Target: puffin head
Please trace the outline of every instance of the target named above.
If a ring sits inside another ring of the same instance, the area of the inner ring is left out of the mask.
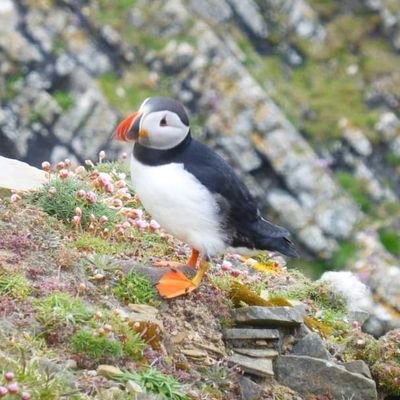
[[[165,97],[149,97],[141,105],[138,112],[134,112],[122,121],[115,130],[114,135],[117,139],[126,142],[137,142],[146,147],[162,150],[173,148],[183,141],[189,133],[189,120],[186,112],[183,106],[177,101],[171,98]]]

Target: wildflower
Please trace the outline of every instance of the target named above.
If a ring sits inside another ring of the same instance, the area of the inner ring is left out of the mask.
[[[84,292],[87,288],[85,283],[81,282],[79,285],[78,290],[80,292]]]
[[[8,389],[6,387],[2,386],[0,386],[0,397],[2,397],[6,395],[7,395],[8,391]]]
[[[70,173],[67,169],[63,168],[64,169],[59,170],[59,177],[63,180],[67,178],[70,174]]]
[[[81,215],[82,217],[82,211],[80,207],[76,207],[75,210],[75,215],[80,217]]]
[[[72,224],[76,226],[79,226],[81,223],[81,216],[75,215],[72,219]]]
[[[139,220],[137,223],[137,226],[141,229],[145,229],[149,227],[149,223],[147,221],[143,220]]]
[[[117,208],[119,208],[123,206],[123,204],[121,200],[119,199],[114,198],[112,201],[112,205]]]
[[[7,388],[9,393],[14,394],[18,392],[19,391],[19,387],[17,383],[15,382],[8,384]]]
[[[241,271],[237,269],[233,270],[232,269],[230,273],[232,275],[230,276],[237,277],[241,274]]]
[[[42,162],[41,166],[44,171],[49,172],[51,171],[51,164],[47,161],[43,161],[45,162]]]
[[[52,186],[53,187],[49,187],[48,192],[49,194],[54,195],[57,193],[57,189],[56,188]]]
[[[99,162],[101,163],[103,161],[106,156],[105,150],[104,152],[103,150],[99,152]]]
[[[82,189],[78,190],[76,193],[76,197],[80,199],[82,199],[86,197],[86,191]]]
[[[126,221],[122,224],[122,228],[125,229],[127,229],[131,227],[131,226],[130,222]]]
[[[123,180],[119,180],[115,182],[115,186],[120,189],[126,188],[127,186],[126,182]]]
[[[108,333],[110,333],[112,330],[112,326],[109,324],[105,324],[104,326],[104,330]]]
[[[68,169],[71,168],[72,164],[71,160],[67,158],[64,160],[65,167]]]
[[[125,151],[123,154],[122,152],[121,158],[124,160],[126,160],[128,157],[127,153]]]
[[[232,268],[232,263],[226,260],[223,260],[222,264],[221,265],[221,270],[224,271],[230,271]]]
[[[75,173],[79,175],[83,175],[81,174],[85,173],[86,169],[82,166],[81,165],[79,166],[75,169]]]
[[[4,374],[6,380],[10,382],[10,381],[14,380],[15,376],[13,372],[6,372],[5,375]]]
[[[95,318],[97,319],[101,319],[102,317],[103,316],[101,311],[97,311],[95,314]]]
[[[153,218],[150,222],[150,228],[154,230],[158,230],[160,228],[160,224],[155,220]]]
[[[21,400],[31,400],[32,397],[30,393],[26,392],[22,392],[21,396]]]
[[[85,165],[93,168],[95,167],[94,163],[90,160],[85,160]]]
[[[143,215],[143,210],[139,209],[132,209],[132,211],[136,216],[137,218],[142,219]]]
[[[87,202],[92,204],[96,202],[97,198],[96,194],[92,191],[90,191],[86,193],[86,198]]]
[[[65,163],[61,161],[57,163],[56,166],[56,170],[59,171],[65,168]]]
[[[101,326],[98,330],[98,333],[103,336],[104,334],[105,336],[106,332],[104,328],[102,327]]]
[[[95,223],[96,221],[96,216],[94,214],[90,214],[89,219],[89,220],[91,223]]]
[[[110,193],[112,193],[114,191],[114,187],[112,183],[110,182],[108,182],[108,183],[104,185],[104,188],[105,192]]]
[[[107,216],[104,216],[104,215],[100,217],[99,222],[101,224],[103,224],[107,222],[108,220]]]
[[[12,203],[16,203],[20,201],[21,200],[21,196],[20,196],[17,194],[12,194],[10,198],[10,200]]]

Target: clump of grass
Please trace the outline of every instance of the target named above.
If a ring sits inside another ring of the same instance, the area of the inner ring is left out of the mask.
[[[53,178],[44,188],[32,197],[33,201],[37,204],[48,214],[54,216],[67,223],[71,222],[75,214],[75,210],[78,206],[82,211],[81,221],[83,227],[88,227],[91,213],[98,219],[103,216],[107,217],[107,221],[104,226],[110,226],[116,218],[116,213],[106,205],[99,199],[93,202],[89,202],[84,199],[79,199],[77,195],[79,190],[90,191],[89,185],[75,178],[70,178],[63,180],[59,178]]]
[[[395,256],[400,257],[400,234],[393,230],[388,228],[387,228],[380,230],[379,235],[380,240],[384,247]]]
[[[347,172],[340,171],[336,173],[336,178],[339,183],[343,188],[353,199],[360,207],[365,213],[371,210],[372,203],[367,193],[364,182],[357,179],[351,174]]]
[[[44,299],[38,299],[34,304],[37,319],[42,323],[46,331],[53,330],[62,326],[74,326],[90,319],[92,314],[80,300],[72,297],[66,293],[58,292],[50,295]]]
[[[110,339],[109,337],[81,329],[72,336],[70,341],[71,347],[73,351],[79,353],[83,353],[93,359],[98,360],[110,357],[115,358],[121,357],[123,354],[123,348],[122,343],[114,339]]]
[[[153,368],[148,368],[138,372],[125,372],[115,377],[119,382],[125,383],[129,381],[133,381],[137,383],[147,391],[151,393],[160,394],[162,398],[173,400],[189,400],[189,397],[185,393],[185,387],[172,377],[164,374]]]
[[[79,250],[88,251],[94,252],[101,255],[110,254],[120,254],[130,250],[132,246],[125,242],[117,242],[110,239],[108,240],[92,235],[88,233],[83,233],[75,239],[72,245]]]
[[[74,99],[72,95],[66,91],[58,90],[53,93],[53,97],[64,112],[69,110],[72,106],[74,103]]]
[[[0,273],[0,295],[4,296],[8,296],[17,299],[23,299],[29,295],[31,291],[29,281],[22,275],[15,273]]]
[[[119,281],[113,289],[113,294],[119,299],[125,302],[130,303],[144,303],[142,304],[154,303],[156,299],[155,291],[150,281],[144,276],[136,272],[132,271],[127,274],[121,277]]]

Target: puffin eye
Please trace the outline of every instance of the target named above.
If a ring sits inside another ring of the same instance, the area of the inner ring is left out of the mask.
[[[160,126],[167,126],[167,120],[165,115],[161,120],[160,122]]]

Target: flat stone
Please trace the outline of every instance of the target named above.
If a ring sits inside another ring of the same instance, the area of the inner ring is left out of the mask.
[[[5,189],[21,191],[25,191],[34,190],[39,188],[49,180],[45,172],[26,163],[13,159],[0,156],[0,188]]]
[[[234,310],[233,315],[235,321],[239,324],[243,324],[272,327],[280,326],[285,327],[297,326],[303,322],[303,318],[299,311],[295,308],[289,307],[272,307],[252,306],[244,307]]]
[[[243,348],[233,348],[233,351],[240,354],[255,358],[273,358],[278,356],[279,355],[278,351],[277,351],[273,349],[263,349]]]
[[[237,365],[245,372],[259,376],[265,377],[274,375],[273,368],[272,359],[257,359],[257,362],[255,362],[254,358],[242,355],[236,354],[227,358],[228,363],[232,365]]]
[[[372,379],[371,373],[369,368],[367,364],[364,361],[360,360],[356,360],[348,362],[347,362],[342,365],[350,372],[360,374],[370,379]]]
[[[349,372],[343,367],[326,360],[318,359],[306,356],[289,355],[278,357],[274,364],[274,371],[278,382],[302,394],[312,394],[319,395],[323,393],[330,394],[335,399],[370,400],[376,400],[377,396],[376,385],[374,381],[365,377],[362,375]]]
[[[251,400],[258,400],[262,398],[262,396],[263,390],[261,386],[254,382],[249,378],[243,375],[239,377],[239,384],[240,394],[242,399]]]
[[[181,352],[189,358],[194,359],[203,359],[207,357],[208,355],[208,353],[204,351],[196,349],[181,349]]]
[[[97,374],[108,378],[111,378],[117,375],[122,374],[122,371],[118,368],[111,365],[99,365],[97,369]]]
[[[276,329],[257,329],[243,328],[245,329],[237,328],[232,328],[224,330],[224,335],[225,339],[232,340],[250,340],[267,339],[271,339],[275,340],[280,338],[279,331]]]
[[[328,360],[330,359],[330,355],[325,346],[324,342],[317,333],[310,333],[297,342],[292,351],[293,354],[298,355],[306,356]]]

